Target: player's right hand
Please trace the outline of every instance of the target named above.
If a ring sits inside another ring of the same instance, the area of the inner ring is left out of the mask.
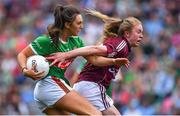
[[[35,71],[36,65],[37,64],[33,65],[34,66],[30,69],[24,69],[23,72],[24,76],[30,77],[30,78],[34,80],[38,80],[44,77],[44,73],[46,73],[44,71],[38,72]]]

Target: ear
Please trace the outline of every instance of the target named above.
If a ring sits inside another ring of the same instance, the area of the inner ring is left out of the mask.
[[[66,22],[65,23],[65,28],[69,29],[70,27],[70,23]]]
[[[124,35],[127,39],[130,35],[131,34],[127,31],[126,32],[125,30]]]

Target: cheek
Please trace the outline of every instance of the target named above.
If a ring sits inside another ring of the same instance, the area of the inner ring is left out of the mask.
[[[139,36],[136,34],[132,34],[131,36],[131,40],[135,42],[137,40]]]
[[[76,34],[77,30],[77,28],[72,26],[70,29],[71,33]]]
[[[139,36],[139,34],[134,34],[134,40],[138,40]]]
[[[131,35],[131,37],[130,39],[132,46],[136,46],[136,44],[138,40],[139,36],[135,34]]]
[[[75,32],[76,31],[78,30],[78,27],[79,26],[76,25],[72,26],[72,28]]]

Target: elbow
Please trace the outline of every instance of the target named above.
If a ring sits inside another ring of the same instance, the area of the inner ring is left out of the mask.
[[[95,66],[105,66],[101,63],[102,62],[98,60],[97,56],[94,56],[88,60],[89,62]]]
[[[17,56],[17,61],[19,62],[23,54],[21,53],[20,52]]]
[[[96,56],[88,56],[86,57],[85,57],[88,62],[96,66],[98,66],[99,65],[96,60],[97,60]]]
[[[17,59],[19,59],[21,55],[21,54],[20,52],[17,56]]]

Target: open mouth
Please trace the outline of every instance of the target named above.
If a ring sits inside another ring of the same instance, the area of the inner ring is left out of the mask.
[[[138,40],[137,43],[141,43],[141,40]]]

